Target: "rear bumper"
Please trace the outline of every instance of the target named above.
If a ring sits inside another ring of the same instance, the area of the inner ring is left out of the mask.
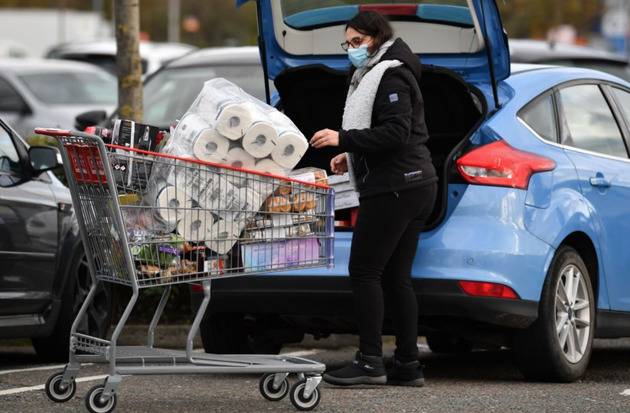
[[[353,331],[339,331],[339,324],[333,322],[334,319],[353,319],[353,300],[348,277],[338,276],[278,276],[262,275],[250,277],[240,277],[214,281],[212,285],[212,298],[210,308],[211,313],[242,313],[256,315],[277,315],[295,320],[316,319],[320,320],[320,328],[326,329],[326,320],[331,321],[331,332],[340,333]],[[538,316],[538,302],[534,301],[473,297],[466,295],[455,280],[421,279],[414,279],[414,288],[418,298],[420,313],[420,325],[435,326],[437,321],[446,319],[478,322],[491,326],[513,328],[527,328]],[[195,293],[193,297],[194,302],[198,302],[201,294]]]

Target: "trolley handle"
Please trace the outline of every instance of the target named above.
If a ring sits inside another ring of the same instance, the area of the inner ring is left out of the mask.
[[[53,128],[43,128],[39,127],[34,129],[35,134],[50,136],[55,137],[68,137],[73,136],[76,134],[73,132],[68,130]]]

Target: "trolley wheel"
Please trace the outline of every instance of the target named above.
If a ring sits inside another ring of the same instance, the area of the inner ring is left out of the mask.
[[[93,387],[89,390],[85,397],[85,402],[87,410],[91,413],[109,413],[113,411],[116,405],[117,400],[115,394],[112,394],[109,398],[105,399],[100,398],[104,389],[104,385],[100,384]]]
[[[306,385],[306,379],[301,379],[292,386],[290,393],[290,399],[295,408],[301,411],[309,411],[315,409],[318,405],[321,399],[321,395],[318,388],[315,388],[311,395],[306,398],[304,394]]]
[[[266,374],[261,377],[259,384],[259,388],[260,392],[264,398],[270,401],[279,401],[283,399],[289,392],[289,382],[287,378],[284,379],[278,389],[274,389],[273,385],[274,383],[275,374]]]
[[[74,380],[71,380],[66,386],[62,386],[63,371],[52,375],[47,379],[45,386],[45,391],[47,396],[50,400],[54,402],[61,403],[69,401],[75,395],[76,389],[76,385]]]

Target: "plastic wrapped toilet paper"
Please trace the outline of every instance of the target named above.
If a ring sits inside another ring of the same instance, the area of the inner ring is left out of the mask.
[[[251,170],[254,169],[256,163],[256,159],[246,151],[240,147],[236,147],[229,150],[226,156],[226,160],[225,164],[229,165],[236,168],[249,169]]]
[[[220,219],[210,224],[208,228],[207,233],[209,236],[205,244],[209,248],[218,254],[223,255],[230,251],[234,245],[238,242],[241,230],[234,222]]]
[[[271,153],[272,160],[282,167],[290,170],[296,166],[308,149],[309,145],[305,138],[303,136],[292,131],[288,131],[279,135],[275,142],[276,144]]]
[[[192,151],[195,157],[200,160],[208,162],[221,163],[225,162],[230,146],[229,140],[222,136],[214,130],[210,129],[203,129],[195,139],[193,144]]]
[[[260,159],[256,164],[254,169],[262,172],[275,175],[286,176],[286,172],[284,168],[283,168],[271,159]]]
[[[243,149],[256,158],[264,158],[270,155],[276,145],[277,133],[275,127],[271,123],[264,121],[253,123],[247,130],[242,140]]]
[[[245,103],[230,103],[220,108],[216,122],[216,130],[222,135],[232,140],[237,140],[241,138],[254,122],[256,118],[257,112],[252,105]]]
[[[239,193],[239,189],[235,186],[229,183],[225,178],[217,182],[211,182],[200,195],[198,201],[201,207],[212,210],[213,212],[218,214],[222,211],[231,210],[236,207],[233,205],[238,205]]]
[[[214,218],[211,213],[208,212],[201,209],[192,209],[183,213],[181,218],[177,225],[177,233],[183,237],[187,241],[201,242],[210,238],[211,236],[208,231],[209,225],[213,222]]]
[[[159,191],[154,205],[158,208],[157,211],[158,215],[167,223],[175,224],[185,212],[187,208],[193,208],[193,203],[191,197],[182,189],[171,186],[166,186]]]

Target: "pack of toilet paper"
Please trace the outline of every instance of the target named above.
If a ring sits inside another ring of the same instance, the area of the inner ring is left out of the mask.
[[[239,87],[223,78],[217,78],[206,82],[199,95],[177,124],[162,152],[184,158],[188,158],[233,167],[239,170],[182,161],[173,161],[171,165],[154,168],[149,181],[148,202],[156,207],[160,219],[175,227],[175,231],[187,240],[205,242],[206,246],[219,254],[225,254],[236,244],[242,231],[263,205],[266,199],[276,190],[277,182],[269,177],[245,173],[239,169],[252,170],[278,176],[286,176],[298,163],[308,148],[308,141],[291,120],[278,110],[249,95]]]

